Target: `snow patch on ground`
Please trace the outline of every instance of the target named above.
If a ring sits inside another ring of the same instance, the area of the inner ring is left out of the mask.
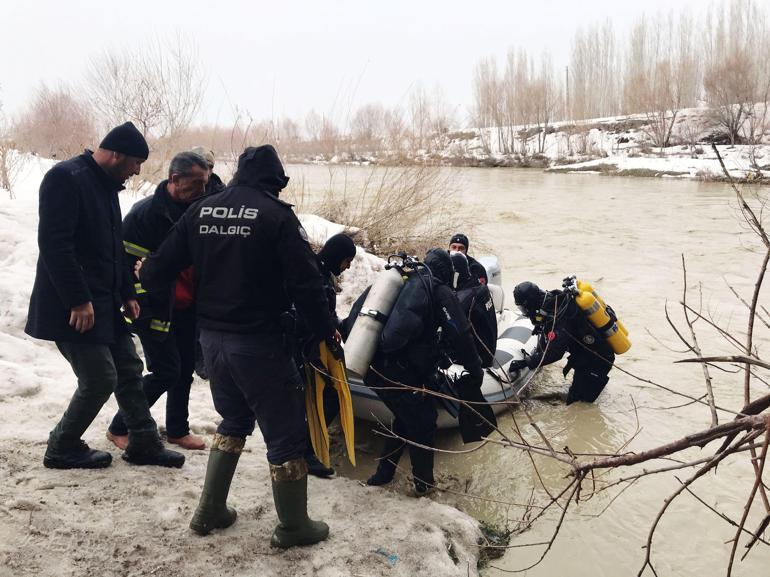
[[[93,447],[113,453],[113,466],[98,471],[52,471],[41,466],[49,431],[60,417],[75,387],[75,377],[53,343],[30,339],[23,331],[36,266],[37,191],[41,178],[54,162],[30,157],[15,185],[16,200],[10,200],[5,190],[0,194],[0,325],[0,462],[0,576],[158,575],[188,577],[203,575],[315,575],[329,577],[356,575],[430,575],[453,576],[476,575],[478,523],[461,512],[428,499],[416,499],[340,477],[328,480],[309,479],[310,515],[330,523],[330,540],[316,546],[283,552],[269,548],[269,538],[276,521],[264,445],[258,430],[248,441],[231,489],[231,501],[240,514],[235,526],[200,539],[187,529],[204,479],[207,452],[186,452],[187,462],[181,470],[129,466],[104,436],[117,404],[110,400],[83,437]],[[348,307],[382,266],[383,261],[359,249],[351,270],[343,274],[340,308]],[[196,379],[191,390],[190,417],[192,431],[210,437],[219,421],[206,383]],[[341,230],[339,226],[306,214],[302,221],[316,243]],[[141,195],[127,191],[120,196],[124,213]],[[158,423],[164,423],[163,400],[152,411]]]

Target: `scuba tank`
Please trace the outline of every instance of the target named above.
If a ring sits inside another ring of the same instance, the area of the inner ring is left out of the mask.
[[[577,305],[584,313],[589,321],[606,340],[616,354],[623,354],[632,346],[628,336],[628,332],[624,325],[619,321],[613,309],[604,302],[589,283],[577,280],[574,275],[564,279],[563,284],[564,289],[573,295]]]
[[[364,378],[378,346],[380,336],[399,294],[404,285],[405,279],[402,268],[410,260],[404,255],[395,255],[390,257],[384,271],[380,273],[372,285],[347,339],[344,347],[346,368]],[[400,265],[390,262],[395,256],[401,259]]]

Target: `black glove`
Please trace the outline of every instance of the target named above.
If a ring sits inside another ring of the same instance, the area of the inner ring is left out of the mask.
[[[342,346],[333,338],[327,338],[325,342],[329,351],[336,360],[340,361],[344,361],[344,352]]]
[[[508,371],[509,376],[513,379],[518,378],[518,373],[523,369],[528,367],[527,359],[521,359],[519,360],[513,360],[510,364]]]

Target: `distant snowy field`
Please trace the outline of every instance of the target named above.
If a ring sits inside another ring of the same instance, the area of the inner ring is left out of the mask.
[[[329,523],[332,532],[329,540],[317,546],[280,552],[269,548],[269,537],[276,521],[263,442],[258,430],[249,440],[233,484],[230,501],[239,509],[238,522],[231,528],[200,539],[189,531],[188,522],[197,503],[208,456],[207,452],[188,452],[183,470],[128,466],[104,436],[117,405],[110,399],[84,437],[93,448],[110,451],[114,458],[111,468],[93,471],[52,471],[41,466],[48,433],[62,414],[75,387],[75,377],[53,343],[30,339],[23,332],[37,258],[37,191],[42,176],[55,162],[30,156],[17,180],[15,201],[0,189],[0,371],[0,577],[30,575],[55,576],[150,575],[189,577],[200,575],[316,575],[326,577],[357,575],[424,575],[463,576],[476,574],[478,523],[463,513],[428,499],[415,499],[386,490],[364,487],[350,479],[309,480],[310,514]],[[351,269],[343,278],[340,308],[346,310],[384,262],[360,249]],[[206,383],[196,379],[191,392],[190,420],[193,431],[210,439],[218,421]],[[317,245],[343,228],[310,214],[300,218]],[[141,195],[127,191],[120,196],[124,214]],[[163,398],[152,411],[159,424],[165,423]],[[374,458],[363,450],[358,460]]]

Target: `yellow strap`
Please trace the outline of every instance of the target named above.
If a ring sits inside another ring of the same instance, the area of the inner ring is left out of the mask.
[[[142,258],[146,257],[150,255],[150,251],[145,248],[125,240],[123,242],[125,252],[138,257]]]
[[[146,293],[147,291],[142,287],[141,283],[136,283],[134,284],[135,292],[137,295]]]

